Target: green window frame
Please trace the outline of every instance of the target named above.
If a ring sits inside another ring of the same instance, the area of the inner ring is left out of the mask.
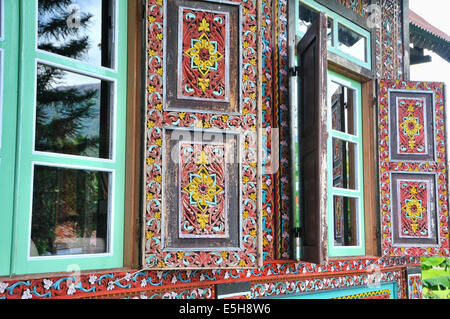
[[[328,50],[358,65],[370,70],[372,69],[371,42],[371,33],[368,31],[322,5],[312,0],[297,0],[299,1],[296,7],[296,17],[300,17],[299,8],[299,4],[300,4],[316,12],[326,12],[330,21],[332,21],[332,40],[328,42]],[[366,39],[365,42],[365,60],[362,60],[346,52],[339,48],[339,26],[343,26],[345,28]],[[300,30],[298,20],[296,21],[296,35],[301,38],[306,34]]]
[[[7,95],[3,96],[3,104],[8,103],[8,109],[3,110],[3,139],[4,153],[0,153],[0,173],[7,178],[0,180],[0,201],[8,206],[0,216],[3,240],[0,250],[1,264],[0,275],[41,273],[67,271],[74,268],[81,270],[115,268],[123,267],[125,179],[126,129],[127,19],[128,2],[120,0],[114,2],[115,25],[113,42],[115,63],[110,68],[98,66],[38,49],[37,40],[38,0],[6,1],[5,42],[0,41],[0,49],[5,50],[5,61],[9,65],[3,70],[8,79]],[[108,240],[105,253],[40,256],[30,256],[33,195],[33,177],[36,166],[55,168],[64,168],[79,172],[84,171],[107,172],[109,177],[108,192]],[[109,157],[105,159],[85,156],[61,154],[35,150],[35,120],[37,90],[36,85],[38,64],[56,68],[83,76],[111,83],[114,100],[112,103],[110,140],[112,145]]]
[[[362,87],[360,83],[328,69],[327,75],[328,87],[327,96],[327,124],[329,136],[327,143],[328,165],[327,183],[328,195],[328,253],[329,257],[360,256],[365,255],[364,209],[364,204],[363,153],[362,115],[362,98],[361,93]],[[334,196],[357,199],[356,209],[354,213],[356,228],[355,232],[358,243],[354,245],[339,246],[335,245],[334,236]],[[356,183],[354,189],[347,189],[335,187],[333,181],[333,139],[340,141],[351,143],[355,146],[355,163],[354,163]],[[332,120],[332,99],[330,90],[332,82],[350,89],[354,92],[353,100],[354,106],[354,123],[356,127],[353,134],[348,133],[333,129]]]
[[[1,30],[0,35],[0,177],[0,201],[1,205],[0,216],[0,260],[0,276],[10,274],[12,240],[13,210],[14,183],[15,175],[16,127],[17,111],[17,87],[18,77],[17,73],[19,52],[18,49],[18,37],[16,33],[19,28],[18,14],[19,6],[18,1],[8,1],[0,0],[0,26]]]

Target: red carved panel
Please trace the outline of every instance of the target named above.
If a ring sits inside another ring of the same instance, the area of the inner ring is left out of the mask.
[[[225,177],[226,173],[225,166],[225,145],[201,144],[180,144],[180,154],[181,158],[180,163],[181,196],[180,215],[180,237],[228,237],[228,232],[226,214],[226,201],[225,197],[226,187]]]
[[[401,217],[399,225],[400,229],[399,233],[399,237],[407,238],[408,237],[422,237],[429,238],[430,234],[429,223],[430,219],[428,217],[429,212],[428,201],[429,196],[428,192],[430,187],[426,181],[400,181],[399,183],[400,205]]]
[[[178,98],[195,98],[221,100],[226,100],[228,97],[228,84],[227,73],[228,49],[229,19],[228,14],[197,10],[186,8],[180,8],[180,23],[181,31],[179,35],[179,41],[182,43],[179,46],[179,58],[181,58],[181,65],[179,77],[178,94]]]
[[[402,98],[397,100],[398,120],[398,153],[403,154],[426,154],[427,152],[425,124],[426,123],[425,102],[423,99],[418,99]]]

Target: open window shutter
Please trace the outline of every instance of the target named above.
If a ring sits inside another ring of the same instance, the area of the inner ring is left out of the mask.
[[[379,116],[378,121],[380,202],[381,226],[380,232],[382,256],[449,256],[448,203],[448,174],[446,148],[445,86],[441,83],[380,80],[379,85]]]
[[[302,260],[314,263],[323,263],[327,261],[327,245],[328,241],[327,222],[327,118],[326,110],[327,74],[327,15],[321,12],[297,46],[298,64],[300,68],[299,77],[299,111],[299,142],[301,185],[302,243]]]
[[[220,1],[166,0],[148,4],[147,47],[148,57],[147,70],[145,191],[146,195],[144,222],[145,239],[143,263],[147,269],[199,269],[254,268],[262,263],[258,201],[258,172],[257,167],[258,141],[256,133],[257,112],[257,74],[255,70],[257,50],[256,6],[245,6],[244,1]]]

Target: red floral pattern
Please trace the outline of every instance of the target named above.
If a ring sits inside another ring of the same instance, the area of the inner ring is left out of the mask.
[[[180,10],[182,25],[182,31],[179,36],[182,43],[179,54],[181,58],[181,82],[179,88],[182,97],[215,99],[216,100],[224,100],[227,96],[228,86],[226,82],[226,70],[229,64],[227,53],[228,49],[227,38],[229,36],[227,32],[228,16],[229,15],[198,10],[184,8]]]
[[[407,238],[410,237],[416,238],[421,237],[429,238],[429,233],[428,217],[429,211],[428,203],[429,193],[428,195],[429,186],[426,182],[422,182],[400,181],[400,203],[401,219],[399,225],[400,229],[399,236]]]
[[[180,190],[181,206],[179,230],[181,238],[186,237],[228,237],[228,230],[226,216],[226,200],[225,196],[226,190],[225,176],[226,172],[225,165],[225,145],[197,144],[182,144],[180,147],[180,177],[181,183]]]
[[[407,98],[397,100],[398,118],[398,131],[399,147],[398,152],[401,154],[422,154],[427,153],[426,145],[425,132],[426,121],[425,120],[425,109],[424,100],[412,99],[405,99]]]

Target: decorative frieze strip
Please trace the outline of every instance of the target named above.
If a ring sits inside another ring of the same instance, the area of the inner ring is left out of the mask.
[[[193,288],[231,281],[245,280],[250,281],[265,281],[276,280],[282,276],[294,276],[315,277],[328,274],[339,277],[339,273],[345,273],[345,276],[357,275],[370,276],[366,274],[357,273],[369,273],[385,272],[392,268],[416,266],[420,264],[420,259],[416,257],[395,257],[391,258],[368,258],[337,260],[332,261],[325,265],[319,265],[302,262],[282,261],[267,262],[262,268],[248,269],[191,270],[167,271],[144,270],[133,272],[116,272],[80,275],[72,274],[65,276],[51,276],[33,279],[7,280],[0,280],[0,299],[64,298],[76,298],[99,297],[103,295],[138,292],[161,291],[166,289],[169,291],[189,287]]]
[[[95,296],[86,299],[213,299],[215,295],[214,291],[214,287],[203,287],[201,288],[191,288],[168,290],[163,290],[159,291],[157,290],[143,291],[124,293],[115,294],[109,295]]]
[[[398,270],[395,271],[364,273],[347,275],[341,276],[337,275],[317,278],[308,278],[296,280],[275,281],[264,283],[257,283],[252,286],[251,299],[259,298],[278,297],[308,293],[326,292],[333,289],[354,288],[369,286],[375,286],[392,282],[396,282],[397,298],[405,298],[402,286],[402,272]]]

